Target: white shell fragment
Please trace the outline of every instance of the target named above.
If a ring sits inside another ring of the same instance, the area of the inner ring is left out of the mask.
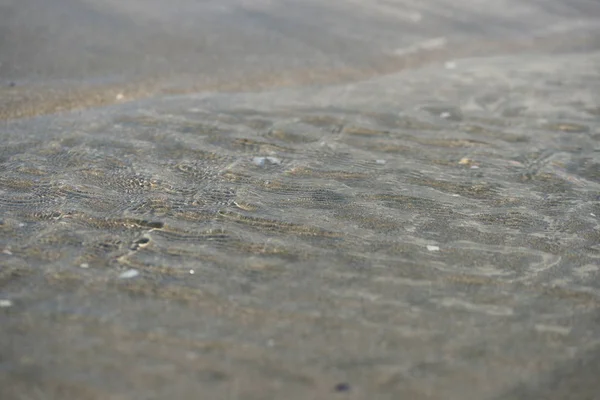
[[[265,164],[267,163],[271,165],[280,165],[281,163],[281,159],[274,157],[269,156],[267,157],[254,157],[252,160],[253,164],[254,164],[261,167],[266,165]]]
[[[136,277],[139,275],[139,271],[138,271],[135,269],[130,269],[120,274],[119,277],[121,279],[128,279]]]
[[[13,304],[11,300],[5,299],[0,299],[0,308],[7,308],[12,306]]]
[[[439,246],[433,245],[427,245],[427,250],[432,251],[438,251],[440,250]]]
[[[456,67],[456,62],[452,61],[446,61],[444,65],[446,69],[455,69]]]

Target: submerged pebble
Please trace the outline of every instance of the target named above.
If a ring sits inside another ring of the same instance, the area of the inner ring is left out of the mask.
[[[338,383],[335,387],[335,391],[338,392],[346,392],[350,391],[351,388],[349,384],[344,382],[342,383]]]

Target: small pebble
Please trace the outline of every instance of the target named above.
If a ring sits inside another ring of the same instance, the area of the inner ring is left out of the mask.
[[[473,165],[469,168],[472,169],[479,169],[479,166],[475,165]]]
[[[382,165],[386,164],[386,160],[379,159],[375,161],[377,162],[375,163]]]
[[[122,100],[124,99],[124,95],[121,93],[120,93],[116,95],[116,100]]]
[[[460,165],[467,165],[471,163],[473,161],[468,158],[465,157],[461,159],[458,163]]]
[[[275,157],[269,157],[253,157],[252,162],[256,165],[261,167],[265,165],[267,162],[272,165],[277,165],[281,164],[281,160]]]
[[[189,274],[193,274],[191,275],[195,274],[195,271],[192,269],[190,269],[189,272]]]
[[[335,387],[335,391],[338,392],[347,392],[351,389],[349,384],[347,383],[338,383]]]
[[[5,299],[0,299],[0,308],[7,308],[12,306],[13,304],[11,300]]]
[[[432,245],[428,245],[426,246],[429,251],[438,251],[440,250],[439,246]]]
[[[137,270],[133,269],[130,269],[124,272],[119,275],[119,278],[124,279],[128,279],[136,277],[140,274],[139,273]]]
[[[86,269],[89,268],[89,264],[87,263],[81,263],[80,266],[80,268]]]
[[[2,253],[7,255],[11,255],[14,254],[10,251],[11,250],[7,248],[3,250]]]
[[[440,115],[441,118],[448,118],[452,115],[448,112],[442,112]]]

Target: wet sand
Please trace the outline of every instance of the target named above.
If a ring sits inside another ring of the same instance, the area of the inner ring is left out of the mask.
[[[0,327],[0,398],[5,399],[164,399],[368,398],[385,399],[594,399],[598,391],[599,310],[600,74],[600,6],[593,1],[557,2],[343,1],[155,1],[17,0],[0,3],[0,138]]]

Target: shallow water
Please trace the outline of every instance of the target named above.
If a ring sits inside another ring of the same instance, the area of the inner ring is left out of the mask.
[[[566,398],[568,393],[592,399],[598,387],[589,371],[598,369],[600,286],[600,53],[590,45],[585,53],[563,51],[458,59],[346,84],[279,89],[254,93],[208,93],[158,97],[95,109],[2,122],[0,157],[0,299],[8,300],[0,310],[0,386],[8,398],[295,398],[468,399],[499,398]]]

